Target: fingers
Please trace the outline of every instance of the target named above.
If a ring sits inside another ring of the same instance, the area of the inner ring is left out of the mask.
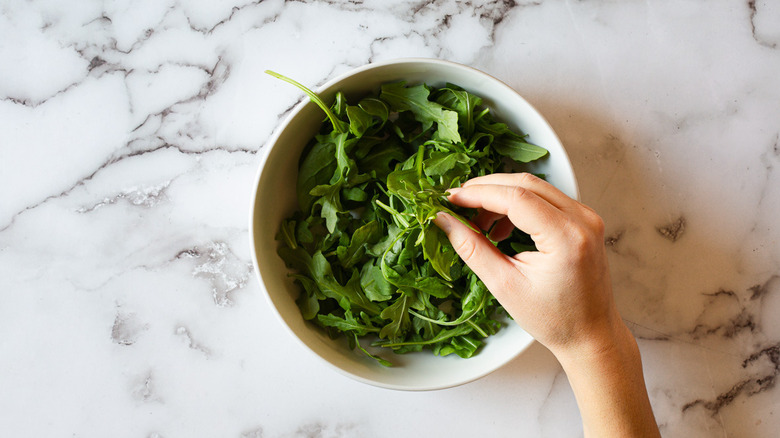
[[[509,236],[515,227],[506,216],[486,210],[480,209],[476,215],[470,220],[483,231],[489,231],[488,238],[495,242],[503,240]]]
[[[471,219],[476,226],[483,230],[488,230],[498,221],[505,217],[503,215],[485,210],[479,210],[477,214]]]
[[[491,290],[497,290],[499,279],[506,278],[510,270],[515,270],[515,263],[508,257],[499,251],[487,238],[471,229],[447,213],[439,213],[434,221],[445,233],[460,257],[485,284]]]
[[[514,224],[505,216],[494,224],[490,231],[489,236],[490,239],[496,242],[502,241],[510,236],[512,232],[515,228]]]
[[[530,173],[497,173],[473,178],[464,183],[463,187],[475,185],[490,185],[517,186],[530,190],[546,201],[559,208],[568,208],[577,202],[546,181]]]
[[[518,186],[513,186],[486,184],[468,184],[459,189],[451,189],[449,200],[455,204],[465,207],[479,208],[508,217],[512,224],[530,235],[536,243],[539,250],[544,252],[551,240],[554,241],[562,237],[554,231],[565,229],[567,219],[561,210],[529,189]],[[505,231],[507,225],[503,224],[501,231]]]

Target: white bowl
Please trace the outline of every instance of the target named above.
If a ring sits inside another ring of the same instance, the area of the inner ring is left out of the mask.
[[[324,118],[323,111],[307,99],[298,105],[278,128],[263,149],[263,155],[256,181],[256,190],[251,209],[250,236],[255,269],[273,308],[294,337],[325,362],[340,372],[359,381],[381,387],[402,390],[429,390],[446,388],[466,383],[487,375],[513,359],[533,342],[532,337],[511,321],[495,335],[489,337],[479,352],[471,358],[463,359],[454,355],[442,357],[425,352],[400,355],[384,350],[383,356],[394,363],[394,367],[384,367],[359,352],[350,350],[344,339],[332,340],[315,326],[304,321],[295,300],[300,291],[288,276],[288,270],[276,252],[278,243],[275,239],[280,223],[297,208],[295,190],[297,167],[301,151],[317,131]],[[532,106],[510,87],[489,75],[469,67],[445,61],[429,59],[402,59],[363,66],[329,81],[315,92],[328,104],[339,90],[349,96],[362,96],[370,92],[377,93],[381,84],[404,79],[411,84],[423,82],[433,86],[441,86],[448,82],[456,84],[481,97],[494,112],[496,119],[528,134],[530,142],[548,149],[549,155],[533,164],[532,171],[546,174],[548,181],[573,198],[579,199],[578,186],[568,157],[560,141],[548,123]]]

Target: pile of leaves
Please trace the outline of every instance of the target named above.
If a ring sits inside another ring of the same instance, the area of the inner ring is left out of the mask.
[[[392,363],[368,351],[361,342],[403,354],[428,349],[441,357],[454,353],[466,359],[476,353],[486,338],[500,330],[500,305],[477,276],[459,258],[444,233],[432,222],[439,211],[448,212],[471,227],[466,218],[473,212],[454,207],[446,198],[446,190],[476,176],[509,170],[514,163],[527,163],[543,157],[548,151],[526,142],[524,135],[495,120],[481,98],[451,83],[441,88],[397,82],[382,85],[379,95],[362,98],[353,105],[339,92],[330,106],[301,84],[271,71],[266,72],[301,88],[328,116],[302,155],[297,180],[297,198],[300,210],[282,223],[278,236],[282,244],[278,251],[302,289],[297,302],[304,318],[323,328],[333,337],[346,336],[350,345],[388,367]],[[509,254],[534,248],[531,238],[517,229],[508,239],[494,243]]]

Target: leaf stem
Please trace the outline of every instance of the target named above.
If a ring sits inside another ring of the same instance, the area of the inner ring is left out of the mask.
[[[439,204],[440,209],[454,217],[473,231],[478,233],[482,233],[477,228],[462,216],[449,208],[441,204]]]
[[[348,131],[348,127],[343,121],[339,120],[336,116],[318,95],[303,85],[292,79],[270,70],[266,70],[265,73],[289,83],[295,86],[305,93],[310,99],[314,103],[320,107],[325,113],[336,131],[340,133],[344,133]]]
[[[358,349],[367,356],[377,361],[381,365],[387,367],[392,367],[393,365],[392,363],[380,357],[369,352],[360,344],[358,335],[355,333],[353,333],[354,339],[355,344]]]
[[[471,326],[476,331],[484,338],[488,337],[488,334],[478,325],[472,321],[468,320],[467,319],[466,323]]]
[[[375,202],[378,205],[383,209],[392,215],[392,217],[398,220],[403,226],[403,228],[408,229],[410,226],[409,222],[405,219],[401,213],[377,199]]]
[[[443,321],[430,318],[423,315],[409,308],[409,313],[422,320],[442,326],[456,326],[468,322],[475,314],[476,316],[477,311],[473,312],[465,318],[461,320],[463,315],[457,319],[453,321]]]

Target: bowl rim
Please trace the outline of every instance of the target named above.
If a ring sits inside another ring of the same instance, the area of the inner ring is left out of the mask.
[[[445,385],[439,384],[425,386],[393,384],[369,379],[340,367],[329,361],[296,335],[272,300],[264,282],[258,259],[256,243],[255,224],[257,217],[256,203],[259,192],[258,188],[273,147],[288,126],[305,107],[314,103],[304,95],[287,115],[279,122],[264,144],[255,175],[250,202],[249,227],[250,252],[252,257],[253,269],[258,280],[261,291],[275,316],[295,341],[318,360],[339,373],[352,379],[372,386],[401,391],[426,391],[446,389],[466,384],[482,378],[496,371],[515,359],[537,341],[534,338],[505,358],[502,362],[491,368]],[[517,91],[503,81],[479,69],[452,61],[435,58],[417,57],[401,57],[382,61],[372,62],[356,67],[335,76],[313,90],[318,95],[346,79],[362,72],[391,65],[422,63],[434,64],[462,70],[482,77],[505,89],[526,103],[536,114],[546,130],[550,132],[562,146],[560,151],[556,151],[573,172],[573,167],[567,151],[547,119]],[[575,174],[573,176],[571,197],[580,201],[580,190]]]

